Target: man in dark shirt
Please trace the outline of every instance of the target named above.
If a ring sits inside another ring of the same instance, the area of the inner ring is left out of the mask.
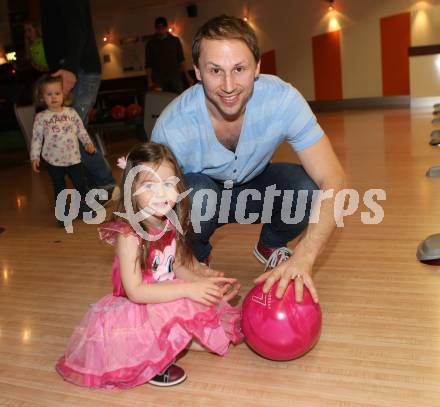
[[[147,72],[147,78],[150,89],[158,89],[169,92],[180,93],[183,91],[182,72],[190,84],[191,82],[183,66],[184,56],[180,40],[169,32],[167,20],[163,17],[158,17],[155,21],[155,33],[146,46],[146,55],[145,64]]]
[[[95,103],[100,83],[101,64],[96,44],[91,15],[89,0],[41,0],[41,18],[44,50],[49,67],[54,76],[61,76],[63,80],[63,90],[66,95],[71,92],[74,100],[73,106],[80,116],[86,127],[88,122],[88,113]],[[96,187],[112,191],[115,186],[115,182],[108,164],[102,155],[98,152],[92,155],[87,153],[80,142],[81,159],[86,171],[87,179],[90,188]]]

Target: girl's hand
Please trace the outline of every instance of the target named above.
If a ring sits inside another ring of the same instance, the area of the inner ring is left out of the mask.
[[[228,278],[220,277],[208,277],[210,278],[201,279],[194,282],[189,285],[188,298],[201,303],[205,305],[210,306],[216,305],[222,301],[224,293],[224,288],[225,284],[233,284],[237,280]]]
[[[31,161],[33,171],[38,173],[40,172],[39,168],[40,164],[40,159],[34,159],[36,160],[32,160],[32,163]]]
[[[225,283],[222,288],[223,296],[223,301],[228,302],[234,298],[238,293],[241,287],[241,284],[235,279],[234,278],[235,282],[233,283]]]
[[[92,144],[94,143],[87,143],[85,146],[85,148],[86,152],[90,154],[94,154],[96,151],[96,149],[94,145]]]

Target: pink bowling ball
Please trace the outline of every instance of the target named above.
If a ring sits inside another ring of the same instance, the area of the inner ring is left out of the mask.
[[[247,295],[243,303],[242,312],[242,327],[246,342],[255,352],[268,359],[282,361],[298,358],[307,352],[315,345],[319,338],[322,318],[319,304],[315,304],[308,290],[305,286],[302,303],[295,302],[294,287],[293,280],[288,286],[284,295],[281,299],[276,298],[275,294],[278,284],[274,285],[266,295],[262,292],[263,284],[256,285]]]

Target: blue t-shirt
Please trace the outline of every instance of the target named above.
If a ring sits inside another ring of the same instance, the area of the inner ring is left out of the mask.
[[[152,134],[152,141],[166,145],[173,151],[184,173],[202,173],[220,181],[231,180],[238,184],[250,181],[262,172],[271,159],[274,152],[283,141],[287,140],[296,152],[315,144],[324,134],[309,106],[300,93],[289,84],[272,75],[260,75],[254,86],[252,96],[247,103],[240,136],[235,152],[229,150],[220,143],[215,134],[208,112],[202,85],[198,84],[190,88],[168,105],[157,121]]]

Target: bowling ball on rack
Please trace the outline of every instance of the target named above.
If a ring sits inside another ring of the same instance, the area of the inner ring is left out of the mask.
[[[142,109],[140,105],[136,103],[133,103],[126,107],[126,116],[129,118],[134,118],[140,116],[142,113]]]
[[[111,115],[113,119],[118,120],[124,119],[126,114],[126,110],[124,106],[120,105],[116,105],[112,107],[111,111]]]

